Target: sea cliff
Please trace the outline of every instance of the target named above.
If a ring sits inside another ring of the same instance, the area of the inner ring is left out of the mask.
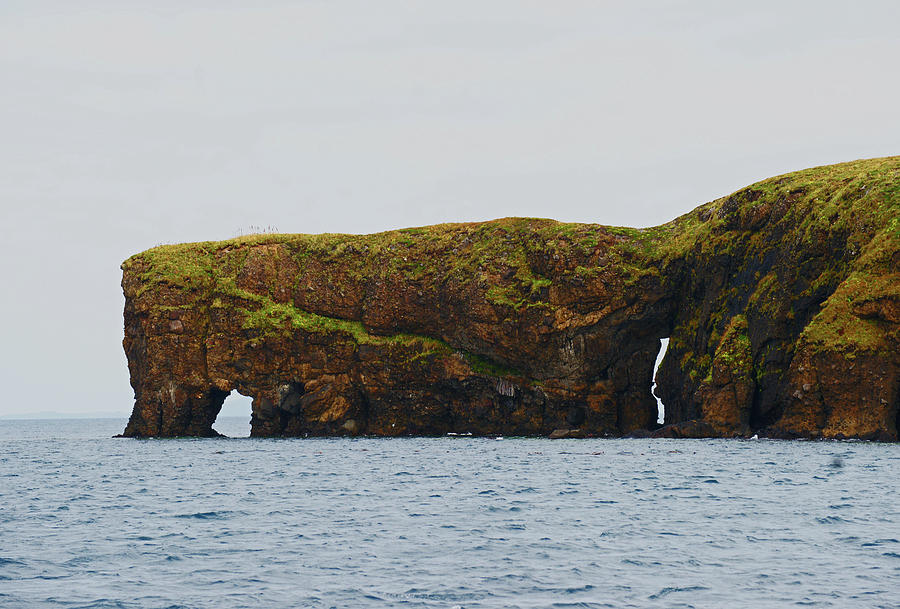
[[[226,396],[233,391],[252,397],[252,436],[472,434],[541,435],[567,429],[571,435],[725,437],[757,434],[777,437],[897,439],[900,376],[900,156],[815,168],[768,179],[706,204],[660,227],[637,229],[524,218],[412,228],[371,235],[256,235],[224,241],[162,246],[137,254],[123,263],[126,353],[136,402],[125,436],[207,436]],[[655,359],[665,336],[671,340],[656,379],[666,409],[665,426],[656,424],[657,403],[650,391]]]

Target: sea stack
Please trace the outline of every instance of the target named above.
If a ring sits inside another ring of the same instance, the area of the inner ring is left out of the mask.
[[[637,229],[524,218],[414,228],[369,235],[255,235],[224,241],[162,246],[135,255],[122,264],[125,305],[125,349],[136,400],[125,436],[208,436],[225,397],[233,390],[253,398],[251,425],[253,436],[498,434],[548,435],[556,430],[578,430],[578,436],[748,437],[897,439],[900,376],[900,156],[809,169],[761,181],[655,228]],[[666,413],[664,426],[657,425],[657,402],[650,389],[661,338],[671,339],[656,380]]]

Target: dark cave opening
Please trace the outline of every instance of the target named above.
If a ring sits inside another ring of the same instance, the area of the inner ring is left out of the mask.
[[[278,389],[278,408],[286,413],[295,414],[299,413],[302,409],[302,399],[305,393],[305,389],[303,384],[299,382],[292,382],[282,385]]]

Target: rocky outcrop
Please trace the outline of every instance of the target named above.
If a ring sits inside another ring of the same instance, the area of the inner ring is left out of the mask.
[[[643,434],[682,437],[764,434],[781,437],[859,437],[896,441],[900,392],[900,193],[900,156],[812,169],[767,180],[705,205],[665,225],[645,230],[520,218],[400,230],[373,235],[259,235],[226,241],[163,246],[135,255],[124,263],[125,346],[136,403],[125,436],[215,436],[212,425],[226,396],[233,391],[253,397],[253,436],[445,434],[547,435],[556,430],[575,430],[582,436]],[[657,392],[666,404],[666,426],[658,429],[655,398],[650,392],[654,362],[664,336],[671,340],[657,379]]]

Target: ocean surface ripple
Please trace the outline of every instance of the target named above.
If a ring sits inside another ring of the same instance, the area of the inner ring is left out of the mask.
[[[0,607],[143,608],[322,607],[484,608],[705,607],[900,607],[900,445],[866,443],[696,440],[599,440],[487,439],[462,437],[397,439],[194,439],[145,441],[111,438],[125,426],[123,420],[0,421]],[[246,421],[222,421],[216,427],[225,433],[246,427]]]

